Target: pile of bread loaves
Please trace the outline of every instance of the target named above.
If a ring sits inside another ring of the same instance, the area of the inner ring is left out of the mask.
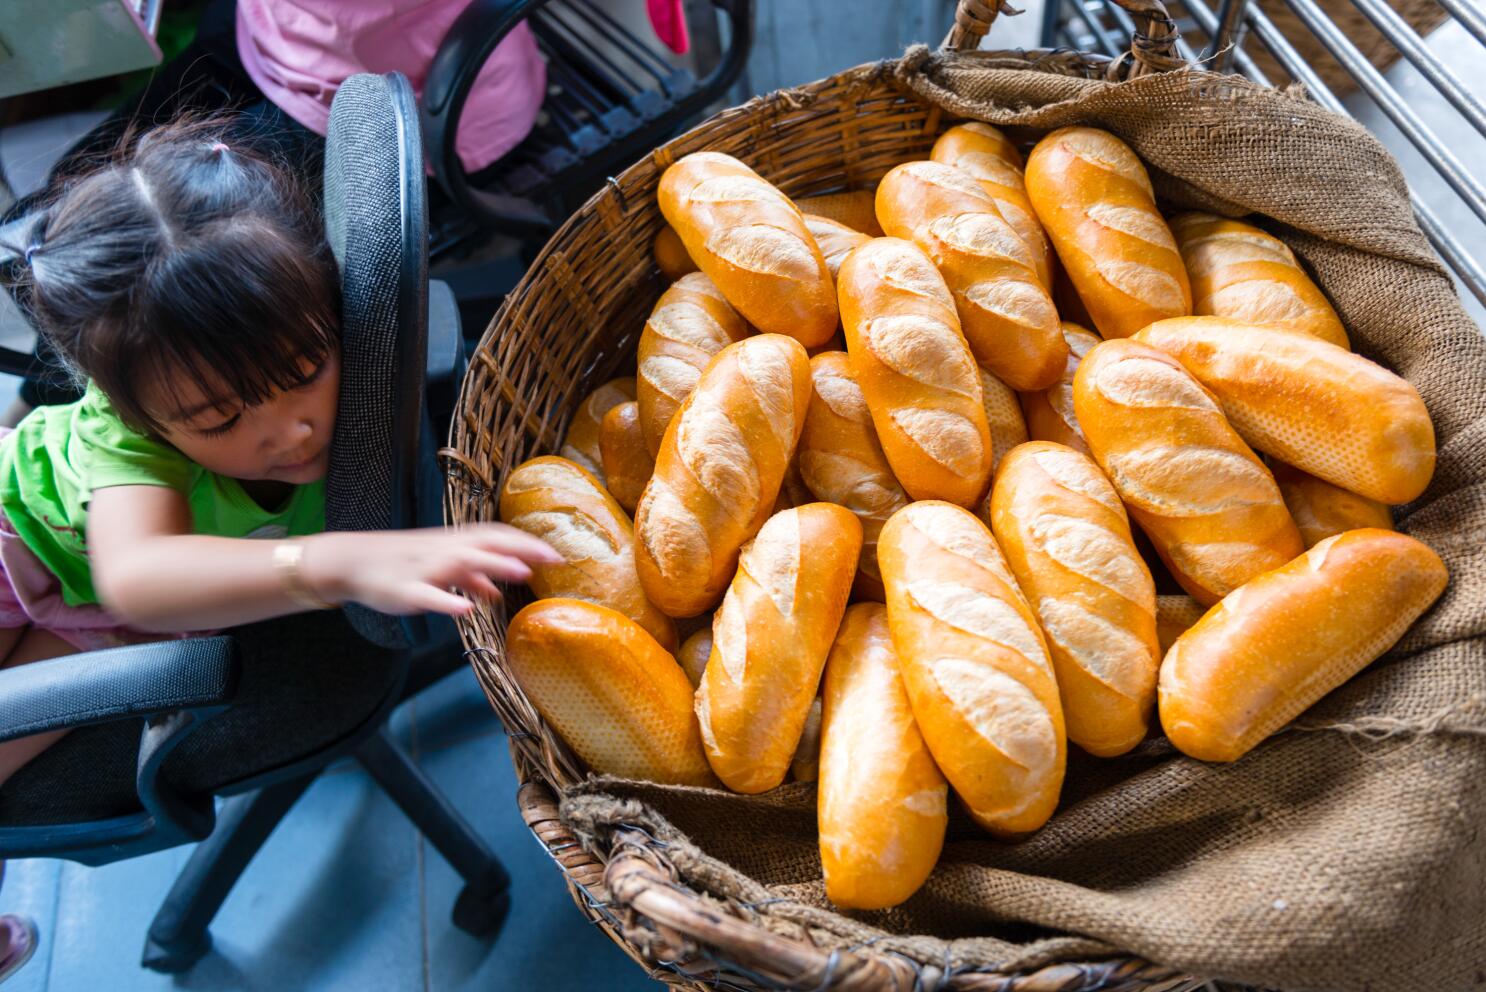
[[[734,157],[697,152],[666,169],[658,194],[668,226],[654,248],[672,284],[655,305],[638,344],[638,377],[606,383],[577,410],[560,456],[539,456],[511,471],[499,498],[502,520],[546,538],[567,560],[533,576],[537,599],[509,623],[508,664],[539,713],[595,771],[752,793],[818,775],[820,849],[828,897],[845,908],[884,908],[908,898],[930,874],[943,844],[950,786],[976,823],[1007,839],[1038,829],[1055,811],[1069,741],[1099,757],[1125,753],[1149,735],[1153,709],[1173,746],[1198,759],[1233,762],[1387,650],[1445,589],[1447,572],[1433,550],[1392,530],[1389,506],[1418,498],[1435,468],[1434,431],[1421,397],[1407,381],[1353,352],[1337,315],[1282,242],[1248,224],[1198,213],[1164,219],[1141,161],[1113,134],[1069,127],[1042,137],[1025,161],[1000,131],[974,122],[946,131],[927,160],[894,167],[874,191],[794,202]],[[1166,571],[1188,595],[1157,596],[1151,568]],[[1138,550],[1132,518],[1160,561]]]

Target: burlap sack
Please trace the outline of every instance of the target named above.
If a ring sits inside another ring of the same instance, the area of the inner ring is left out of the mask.
[[[685,882],[698,889],[753,903],[769,927],[805,924],[826,947],[872,944],[934,965],[1020,967],[1127,952],[1198,974],[1287,989],[1451,990],[1486,986],[1486,556],[1486,346],[1410,214],[1408,195],[1396,163],[1366,131],[1299,98],[1222,77],[1182,71],[1113,85],[1010,68],[987,56],[931,55],[917,48],[893,68],[904,87],[956,115],[1039,129],[1084,123],[1109,129],[1130,143],[1150,167],[1165,208],[1201,207],[1250,218],[1287,240],[1337,305],[1357,350],[1403,374],[1421,390],[1435,421],[1440,455],[1433,483],[1418,503],[1397,510],[1398,527],[1436,548],[1452,573],[1445,596],[1390,653],[1283,732],[1234,765],[1208,765],[1180,756],[1158,737],[1125,757],[1102,761],[1072,755],[1061,809],[1044,830],[1015,846],[992,841],[956,812],[938,870],[902,908],[840,915],[823,899],[812,786],[791,785],[755,798],[597,779],[567,794],[561,810],[569,825],[590,840],[620,821],[642,825],[664,841]]]

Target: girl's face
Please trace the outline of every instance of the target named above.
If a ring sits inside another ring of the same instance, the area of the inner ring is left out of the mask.
[[[272,481],[301,485],[325,478],[338,401],[339,377],[339,355],[333,351],[319,366],[304,362],[305,381],[299,386],[278,392],[253,407],[234,406],[224,409],[207,403],[207,393],[194,383],[182,383],[179,389],[181,415],[161,419],[164,439],[192,461],[217,474],[243,481]]]

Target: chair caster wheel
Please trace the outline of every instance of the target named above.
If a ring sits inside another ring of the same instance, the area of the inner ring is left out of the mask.
[[[508,914],[510,906],[509,890],[504,888],[494,892],[467,884],[460,893],[453,908],[452,919],[455,926],[474,937],[490,937],[499,932]]]
[[[161,973],[178,974],[190,969],[212,949],[212,939],[209,931],[203,931],[197,940],[189,941],[160,942],[148,935],[141,961],[142,966]]]

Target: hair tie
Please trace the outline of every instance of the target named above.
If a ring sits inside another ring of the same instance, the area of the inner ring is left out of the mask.
[[[212,145],[210,151],[214,153],[226,152],[229,151],[227,144],[219,141]]]

